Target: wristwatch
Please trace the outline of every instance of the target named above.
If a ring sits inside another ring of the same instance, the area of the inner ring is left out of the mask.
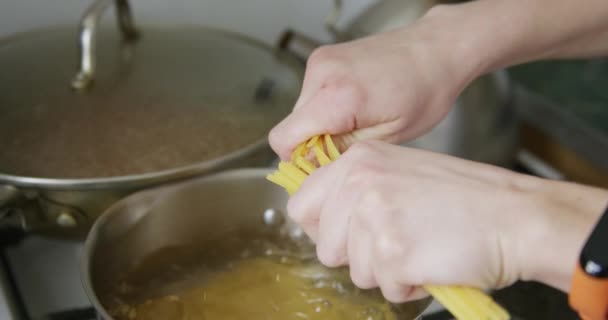
[[[582,319],[587,320],[608,320],[608,207],[593,230],[581,252],[578,264],[574,273],[571,289],[569,296],[569,302],[572,308],[579,313]]]

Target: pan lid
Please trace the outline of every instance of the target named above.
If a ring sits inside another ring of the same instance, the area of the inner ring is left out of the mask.
[[[69,179],[113,177],[149,173],[182,167],[216,159],[257,143],[265,143],[268,131],[290,111],[297,97],[301,83],[301,67],[286,54],[272,50],[250,39],[216,30],[198,27],[145,28],[142,38],[135,42],[125,42],[115,29],[100,30],[97,39],[94,82],[83,85],[84,89],[74,90],[70,84],[77,70],[78,49],[75,45],[79,35],[78,30],[67,28],[20,35],[0,41],[0,70],[0,173],[18,176]]]

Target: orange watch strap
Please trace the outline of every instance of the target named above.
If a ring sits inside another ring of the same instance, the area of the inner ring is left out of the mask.
[[[594,277],[588,274],[577,263],[577,267],[574,273],[571,291],[569,297],[569,302],[573,309],[578,312],[582,319],[587,320],[608,320],[608,278],[600,278]]]

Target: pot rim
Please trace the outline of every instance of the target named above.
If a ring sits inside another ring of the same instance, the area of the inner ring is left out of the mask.
[[[255,177],[264,177],[274,170],[271,168],[238,168],[209,174],[187,182],[184,184],[163,186],[156,188],[146,189],[132,194],[114,203],[97,218],[90,230],[84,242],[80,259],[80,279],[87,297],[101,318],[109,320],[113,319],[99,300],[93,286],[91,267],[91,260],[93,257],[93,251],[99,240],[99,235],[100,231],[106,223],[106,221],[110,219],[115,215],[122,213],[118,209],[127,199],[131,199],[135,197],[144,197],[149,194],[154,193],[161,188],[171,193],[176,192],[189,185],[204,182],[208,183],[218,179],[227,179]]]
[[[36,187],[57,190],[71,190],[76,189],[83,190],[113,188],[119,185],[123,188],[135,188],[148,185],[158,184],[172,180],[176,180],[191,177],[211,171],[215,169],[221,169],[223,165],[247,156],[252,154],[268,146],[267,138],[263,138],[245,147],[229,153],[220,157],[206,161],[184,166],[163,170],[140,174],[99,178],[77,178],[73,179],[53,178],[44,178],[4,174],[0,173],[0,183],[4,183],[21,187]]]
[[[0,172],[0,184],[6,184],[21,187],[32,187],[56,190],[72,190],[76,189],[83,190],[112,188],[118,185],[122,188],[136,188],[199,175],[217,169],[221,169],[224,164],[243,158],[265,148],[269,148],[267,137],[263,137],[241,148],[216,158],[183,166],[143,173],[117,176],[82,178],[50,178],[9,174]],[[142,24],[140,27],[144,32],[146,28],[162,28],[166,30],[172,30],[180,28],[200,28],[250,45],[265,51],[270,55],[280,54],[280,60],[297,75],[299,85],[303,83],[304,67],[289,50],[281,50],[250,36],[234,31],[193,23],[167,23],[167,25],[158,25]],[[24,38],[36,36],[44,36],[44,32],[58,31],[73,28],[76,37],[77,28],[64,25],[57,25],[46,28],[38,28],[13,34],[0,38],[0,48],[6,45]]]

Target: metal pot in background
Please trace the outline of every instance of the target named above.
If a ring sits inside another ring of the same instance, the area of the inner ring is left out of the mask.
[[[132,192],[161,184],[237,167],[269,166],[275,157],[267,143],[267,132],[290,112],[300,90],[303,68],[289,53],[268,47],[250,38],[204,27],[190,26],[144,26],[141,33],[135,28],[127,0],[96,0],[83,16],[80,29],[65,27],[20,34],[0,41],[0,169],[0,221],[4,227],[55,236],[82,237],[98,215],[114,202]],[[111,4],[116,4],[119,31],[97,27],[100,17]]]
[[[475,161],[508,167],[512,166],[515,160],[518,146],[518,122],[513,101],[514,92],[511,83],[504,69],[477,78],[461,93],[450,112],[442,122],[431,131],[406,145],[452,155]],[[334,6],[332,12],[327,16],[325,24],[328,31],[334,36],[335,42],[348,41],[410,24],[422,16],[433,6],[443,3],[465,2],[464,1],[428,0],[380,0],[371,5],[358,16],[347,22],[344,28],[337,27],[344,0],[333,0]],[[279,41],[279,46],[292,51],[303,59],[322,43],[295,30],[286,30]]]
[[[223,172],[170,186],[165,186],[136,193],[117,202],[96,221],[85,243],[82,257],[81,274],[86,293],[102,318],[108,320],[113,319],[108,311],[116,301],[117,287],[121,288],[125,276],[133,270],[137,270],[137,283],[154,283],[155,290],[163,290],[159,274],[166,275],[171,266],[180,265],[191,256],[206,257],[206,250],[218,248],[228,240],[225,236],[227,232],[245,235],[278,231],[277,222],[283,219],[288,196],[282,189],[268,182],[265,178],[270,171],[266,169],[241,169]],[[429,304],[431,298],[405,304],[409,314],[420,315]],[[155,295],[148,290],[127,285],[129,296]],[[187,273],[182,270],[174,278],[169,277],[171,286]],[[155,257],[152,263],[141,269],[141,263],[151,256]],[[290,228],[291,233],[297,234],[297,227]],[[410,320],[414,317],[400,320]]]

